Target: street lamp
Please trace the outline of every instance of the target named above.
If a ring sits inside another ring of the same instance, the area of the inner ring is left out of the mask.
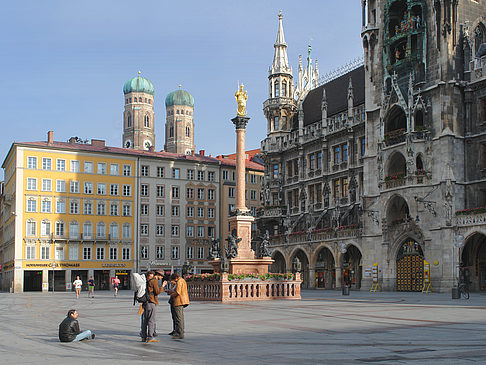
[[[459,283],[456,279],[458,278],[460,273],[459,274],[461,259],[461,249],[464,245],[464,236],[460,234],[456,234],[454,238],[454,246],[458,248],[458,263],[457,272],[454,268],[455,264],[454,256],[453,259],[453,273],[454,277],[453,279],[454,285],[452,289],[452,299],[459,299],[459,293],[458,289]],[[457,277],[456,276],[455,274],[457,274]]]
[[[341,281],[342,295],[349,295],[349,289],[346,285],[345,287],[344,276],[344,256],[347,251],[347,244],[344,242],[339,242],[339,250],[341,254]]]

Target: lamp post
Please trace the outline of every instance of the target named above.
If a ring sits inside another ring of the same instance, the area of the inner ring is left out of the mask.
[[[452,271],[454,276],[453,281],[454,284],[452,290],[452,299],[459,299],[460,296],[458,288],[459,284],[458,280],[461,260],[461,249],[464,245],[464,236],[460,234],[456,234],[454,238],[454,246],[458,248],[458,260],[457,269],[455,269],[455,265],[454,254],[453,257],[453,269]]]
[[[341,283],[342,295],[349,295],[349,289],[346,285],[345,287],[344,274],[344,255],[347,251],[347,244],[344,242],[339,242],[339,250],[341,254]]]
[[[55,270],[56,266],[57,266],[55,261],[53,261],[52,266],[52,290],[54,294],[55,288]]]

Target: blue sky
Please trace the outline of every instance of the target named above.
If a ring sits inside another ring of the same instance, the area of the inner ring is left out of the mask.
[[[247,109],[250,121],[247,127],[247,149],[260,148],[260,141],[266,136],[266,122],[262,110],[262,104],[266,98],[268,69],[272,61],[278,22],[278,12],[282,9],[289,60],[297,80],[298,54],[305,56],[308,43],[312,43],[313,59],[318,58],[320,76],[362,55],[361,40],[360,0],[275,1],[263,0],[231,1],[132,1],[90,1],[27,1],[17,0],[3,3],[0,18],[0,63],[3,74],[3,85],[0,89],[0,99],[3,103],[1,118],[0,152],[3,160],[12,142],[45,140],[47,131],[54,130],[54,140],[66,141],[71,136],[105,139],[109,145],[121,147],[123,99],[122,87],[125,81],[141,70],[143,76],[151,80],[155,86],[156,150],[162,150],[164,142],[165,96],[180,85],[195,97],[196,150],[204,149],[211,155],[234,153],[235,147],[234,127],[230,121],[236,114],[234,95],[238,80],[244,83],[249,95]]]

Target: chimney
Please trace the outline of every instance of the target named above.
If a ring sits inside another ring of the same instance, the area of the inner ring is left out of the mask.
[[[205,155],[205,150],[200,150],[199,153],[202,157],[203,156]]]
[[[91,141],[91,145],[97,147],[105,147],[105,140],[96,139],[92,139]]]
[[[53,144],[53,131],[48,131],[48,138],[47,140],[48,144]]]
[[[151,145],[149,148],[149,150],[150,152],[154,152],[155,150],[155,146]]]
[[[71,144],[75,144],[76,140],[76,137],[72,137],[69,139],[69,143]]]

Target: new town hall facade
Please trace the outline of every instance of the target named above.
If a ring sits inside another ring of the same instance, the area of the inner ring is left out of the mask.
[[[482,1],[362,0],[362,40],[365,62],[319,84],[317,61],[313,64],[309,53],[306,66],[299,62],[297,87],[288,63],[281,16],[279,22],[274,59],[269,71],[269,97],[264,103],[264,112],[268,122],[267,137],[261,142],[265,163],[264,207],[259,211],[259,229],[270,232],[275,271],[302,271],[304,278],[304,287],[333,289],[345,285],[355,289],[369,289],[376,280],[383,290],[421,291],[429,279],[433,291],[448,291],[457,281],[459,261],[467,267],[473,290],[486,290],[486,210],[480,207],[486,206],[486,67],[486,3]]]

